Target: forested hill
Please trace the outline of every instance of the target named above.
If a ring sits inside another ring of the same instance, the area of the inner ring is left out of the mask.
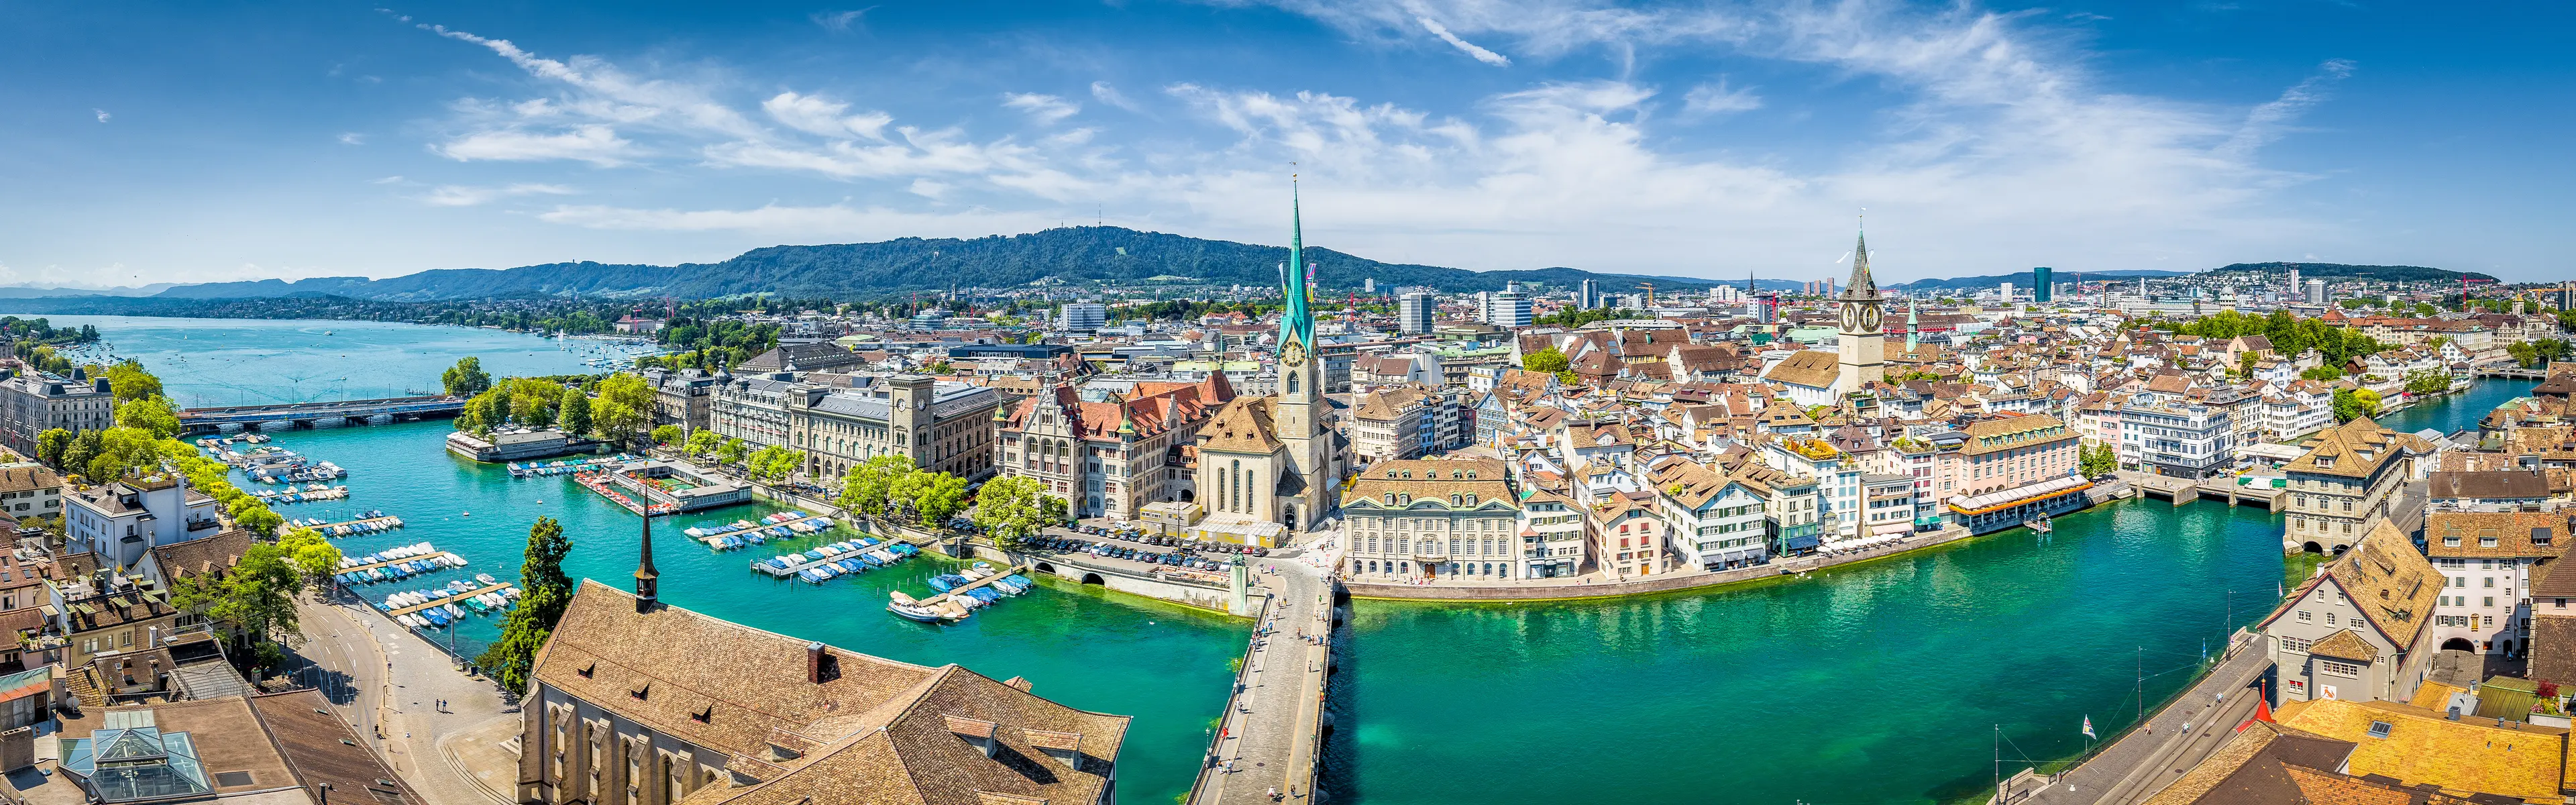
[[[2279,272],[2294,268],[2300,270],[2302,278],[2332,278],[2351,277],[2393,282],[2419,282],[2432,281],[2457,282],[2464,278],[2481,282],[2496,282],[2496,278],[2485,273],[2456,271],[2417,266],[2356,265],[2327,263],[2294,263],[2274,261],[2257,263],[2238,263],[2217,268],[2215,272]]]
[[[2035,285],[2035,271],[2023,271],[2011,274],[1925,279],[1883,286],[1895,290],[1990,289],[2004,282],[2014,283],[2017,288],[2028,289]],[[2082,272],[2081,278],[2090,279],[2185,276],[2188,272],[2160,270],[2112,270],[2095,272]],[[2072,282],[2079,279],[2078,272],[2053,268],[2052,282]]]
[[[1067,227],[1020,235],[961,239],[905,238],[874,243],[761,247],[720,263],[667,266],[562,263],[506,269],[449,269],[376,280],[355,277],[209,284],[173,288],[159,295],[165,298],[242,298],[313,294],[396,301],[535,295],[636,295],[705,298],[758,292],[853,299],[955,287],[1019,287],[1044,280],[1077,284],[1095,280],[1255,286],[1275,287],[1287,249],[1111,227]],[[1421,284],[1452,292],[1500,290],[1507,281],[1541,282],[1560,287],[1585,279],[1598,279],[1604,292],[1630,292],[1643,280],[1663,289],[1705,288],[1711,281],[1667,277],[1599,274],[1568,268],[1481,272],[1435,266],[1383,263],[1327,249],[1308,248],[1305,259],[1317,264],[1317,283],[1328,290],[1357,289],[1365,278],[1374,278],[1380,290]]]

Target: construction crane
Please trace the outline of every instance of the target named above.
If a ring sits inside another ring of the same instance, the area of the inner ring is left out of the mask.
[[[1637,286],[1644,290],[1645,294],[1645,307],[1650,311],[1654,306],[1653,296],[1656,286],[1651,282],[1639,282]]]

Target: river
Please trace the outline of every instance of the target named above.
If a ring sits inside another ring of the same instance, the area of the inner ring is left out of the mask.
[[[627,339],[569,339],[562,342],[494,329],[357,321],[212,319],[149,317],[12,314],[24,318],[43,318],[56,327],[98,326],[104,343],[85,346],[67,355],[77,361],[137,358],[164,380],[165,393],[188,408],[389,397],[440,389],[440,374],[462,356],[478,356],[486,371],[496,377],[605,372],[582,362],[590,356],[650,354],[654,349],[623,344]]]
[[[2086,716],[2106,738],[2186,684],[2203,648],[2268,610],[2281,576],[2277,521],[2259,509],[2133,500],[2059,518],[2050,538],[2017,531],[1796,580],[1609,602],[1481,605],[1357,602],[1333,696],[1337,731],[1327,750],[1327,801],[1376,803],[1744,802],[1749,803],[1937,802],[1974,796],[1993,775],[1989,734],[2000,725],[2006,758],[2054,759],[2081,751]],[[1057,583],[952,627],[928,627],[892,618],[880,604],[895,587],[921,592],[936,559],[817,587],[750,574],[745,563],[783,550],[773,545],[720,555],[673,536],[656,540],[666,602],[750,625],[914,663],[959,663],[993,677],[1027,676],[1041,694],[1075,707],[1134,716],[1118,775],[1123,802],[1162,805],[1186,792],[1244,636],[1244,622]],[[376,508],[409,520],[403,531],[344,542],[352,555],[423,540],[468,557],[473,571],[514,578],[529,521],[540,515],[561,519],[576,543],[567,571],[623,586],[633,565],[635,518],[561,478],[519,481],[441,450],[444,422],[280,432],[278,443],[351,469],[352,500],[281,508],[285,516],[334,519]],[[253,342],[307,329],[375,333],[399,368],[349,367],[386,386],[428,386],[454,358],[473,353],[509,372],[581,371],[546,362],[551,343],[495,331],[346,323],[131,320],[212,343]],[[2391,428],[2456,430],[2532,384],[2488,382],[2471,392],[2391,416]],[[228,388],[194,360],[149,363],[173,390]],[[675,528],[762,515],[776,508],[756,504],[673,519]],[[469,654],[493,636],[497,620],[484,617],[454,636]],[[100,323],[121,355],[153,343]],[[337,352],[260,358],[328,366]],[[371,587],[377,598],[418,584]]]

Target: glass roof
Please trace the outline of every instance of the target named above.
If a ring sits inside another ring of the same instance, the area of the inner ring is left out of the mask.
[[[66,739],[61,767],[86,779],[90,788],[105,802],[144,801],[204,795],[214,792],[187,732],[162,734],[155,728],[146,726],[123,729],[100,729],[89,739]]]

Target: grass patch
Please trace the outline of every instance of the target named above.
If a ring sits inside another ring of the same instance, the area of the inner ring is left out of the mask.
[[[2284,555],[2284,583],[2286,588],[2294,589],[2312,577],[2318,567],[2333,558],[2325,554],[2317,553],[2298,552]]]

